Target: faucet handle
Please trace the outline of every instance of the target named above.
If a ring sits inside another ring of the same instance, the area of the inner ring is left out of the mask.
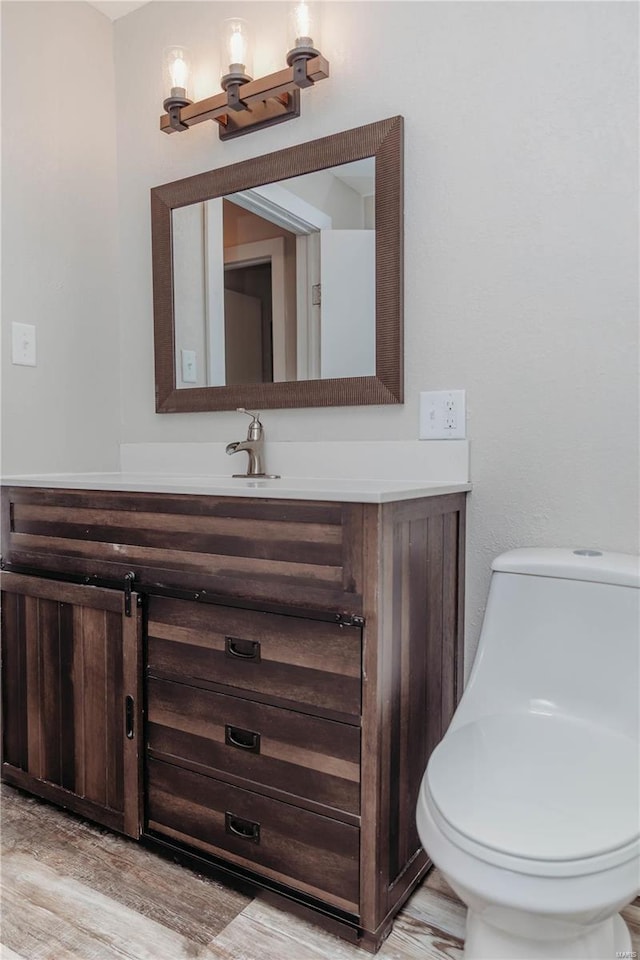
[[[236,409],[237,412],[241,412],[253,418],[249,426],[247,436],[247,440],[259,440],[262,436],[263,426],[259,418],[261,413],[255,413],[241,407]]]
[[[236,412],[240,412],[252,417],[254,421],[260,422],[259,418],[261,413],[254,413],[242,407],[238,407],[240,408],[236,408]]]

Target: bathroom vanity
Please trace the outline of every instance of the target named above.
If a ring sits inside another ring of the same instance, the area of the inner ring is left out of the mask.
[[[14,481],[2,489],[3,780],[149,845],[199,869],[247,882],[275,902],[374,952],[391,929],[392,918],[430,864],[418,840],[414,813],[420,782],[429,755],[445,730],[461,690],[465,484],[412,484],[335,481],[209,482],[115,476]]]

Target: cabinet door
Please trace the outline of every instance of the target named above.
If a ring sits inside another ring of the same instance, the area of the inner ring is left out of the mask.
[[[1,574],[2,607],[3,779],[118,831],[137,838],[140,832],[142,715],[141,618],[137,595],[132,594],[130,616],[125,615],[125,596],[121,591],[72,584],[9,573]]]

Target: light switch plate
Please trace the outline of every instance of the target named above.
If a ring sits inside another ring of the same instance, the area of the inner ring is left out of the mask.
[[[12,363],[18,365],[36,366],[36,329],[34,325],[16,322],[12,322]]]
[[[197,383],[196,353],[194,350],[181,349],[182,380],[183,383]]]
[[[448,390],[445,391],[420,392],[420,416],[419,439],[464,439],[466,435],[466,417],[465,390]]]

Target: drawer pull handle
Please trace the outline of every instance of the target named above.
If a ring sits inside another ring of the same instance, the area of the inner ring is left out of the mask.
[[[227,724],[225,726],[225,743],[232,746],[249,752],[260,753],[260,734]]]
[[[225,655],[240,660],[260,662],[260,641],[246,640],[228,636],[225,639]]]
[[[225,812],[225,831],[229,834],[248,840],[255,843],[259,843],[260,839],[260,824],[256,822],[250,821],[236,816],[229,812]]]

